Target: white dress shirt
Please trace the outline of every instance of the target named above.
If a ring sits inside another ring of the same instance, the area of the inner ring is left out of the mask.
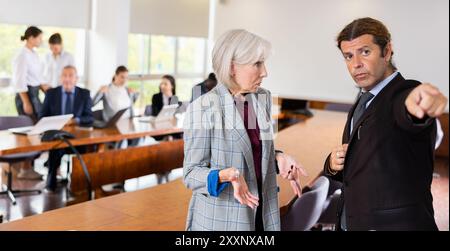
[[[368,107],[379,93],[397,76],[398,72],[399,71],[396,71],[393,73],[385,79],[383,80],[379,83],[373,88],[369,91],[372,95],[373,93],[373,98],[366,103],[366,110]],[[350,134],[352,133],[353,129],[353,118],[351,119],[350,130]]]
[[[46,82],[43,76],[43,65],[41,61],[37,52],[24,46],[19,52],[16,56],[13,61],[12,74],[12,84],[15,88],[16,93],[27,92],[28,90],[28,86],[38,86]]]
[[[168,99],[172,98],[163,94],[162,97],[163,95],[163,106],[171,105],[170,104],[170,100]]]
[[[73,56],[69,53],[63,50],[62,50],[60,54],[55,57],[53,53],[50,53],[46,55],[45,64],[45,70],[44,77],[49,84],[53,87],[57,87],[60,83],[60,78],[64,67],[70,65],[74,66],[75,62]]]
[[[105,92],[105,96],[107,103],[104,103],[104,112],[103,114],[106,121],[110,119],[119,111],[125,108],[131,107],[132,101],[128,92],[126,86],[117,86],[113,84],[110,84],[106,93]],[[126,118],[130,117],[130,112],[128,109],[125,114],[121,118]]]

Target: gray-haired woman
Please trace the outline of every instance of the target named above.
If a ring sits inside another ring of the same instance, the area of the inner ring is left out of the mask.
[[[214,70],[220,83],[214,89],[197,99],[188,107],[184,127],[185,154],[184,167],[184,181],[187,187],[193,191],[188,213],[187,230],[239,230],[280,230],[280,217],[278,201],[277,170],[277,160],[280,175],[290,181],[296,195],[301,193],[299,178],[305,172],[289,155],[275,152],[273,141],[273,129],[271,123],[271,104],[272,98],[269,91],[260,87],[263,79],[267,76],[265,62],[270,50],[270,43],[256,35],[244,30],[231,30],[222,35],[216,42],[212,57]]]

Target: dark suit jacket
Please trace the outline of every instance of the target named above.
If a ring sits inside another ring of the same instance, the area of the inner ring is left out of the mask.
[[[428,118],[421,120],[413,119],[407,112],[404,102],[410,91],[421,83],[413,80],[405,80],[399,73],[373,100],[350,135],[350,124],[356,104],[350,110],[341,142],[349,144],[345,160],[344,169],[333,176],[328,172],[330,155],[327,159],[324,168],[325,174],[336,180],[343,182],[341,201],[338,216],[338,228],[340,224],[340,217],[342,210],[342,205],[345,204],[347,230],[438,230],[435,222],[432,201],[432,195],[430,190],[434,163],[434,146],[436,134],[436,119]]]
[[[163,106],[163,95],[160,91],[159,93],[154,94],[152,98],[152,116],[157,116],[161,110]],[[178,100],[177,96],[173,95],[170,100],[169,104],[178,104]]]
[[[208,89],[206,87],[206,80],[200,83],[195,85],[192,89],[191,103],[196,99],[201,96],[207,93],[208,91]]]
[[[94,120],[92,110],[92,100],[90,96],[90,91],[79,87],[75,87],[75,95],[73,107],[74,114],[74,118],[78,118],[81,125],[91,125]],[[42,109],[39,116],[41,118],[47,116],[51,116],[62,115],[62,89],[61,91],[62,86],[58,86],[60,87],[53,88],[47,91]]]

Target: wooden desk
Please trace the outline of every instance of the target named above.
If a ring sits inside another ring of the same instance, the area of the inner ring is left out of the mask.
[[[147,122],[139,122],[138,118],[134,118],[133,120],[125,119],[118,121],[115,128],[97,129],[88,130],[73,126],[64,127],[65,130],[75,135],[76,139],[70,140],[71,143],[75,146],[106,143],[111,142],[120,141],[125,139],[138,138],[146,136],[158,136],[182,132],[181,125],[174,120],[168,123],[159,124],[155,126]],[[33,151],[45,151],[53,149],[64,148],[68,145],[60,141],[46,142],[41,142],[39,135],[31,136],[17,135],[5,130],[0,131],[0,156],[4,155],[28,152]]]
[[[51,211],[12,222],[0,224],[0,230],[184,230],[188,205],[192,193],[183,185],[181,179],[172,182],[143,190],[116,195]],[[303,122],[292,126],[277,134],[275,140],[277,148],[291,154],[305,166],[309,176],[302,178],[303,185],[312,182],[321,171],[326,156],[336,144],[339,144],[346,117],[344,113],[317,111],[313,111],[314,117]],[[289,184],[284,180],[278,179],[280,188],[279,202],[282,209],[291,201],[294,196]]]

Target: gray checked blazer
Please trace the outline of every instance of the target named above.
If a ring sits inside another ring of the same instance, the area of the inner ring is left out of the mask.
[[[184,163],[183,172],[184,184],[193,191],[189,207],[186,228],[193,231],[205,230],[210,231],[255,231],[255,221],[256,211],[245,205],[241,205],[233,196],[233,188],[230,184],[220,193],[219,197],[210,196],[208,192],[207,176],[211,170],[222,169],[233,167],[237,168],[244,177],[252,194],[258,196],[257,184],[250,141],[239,112],[235,106],[233,97],[224,84],[218,84],[214,89],[197,99],[188,107],[184,123]],[[273,128],[271,122],[271,106],[272,98],[269,91],[259,87],[257,92],[251,95],[253,106],[257,117],[262,143],[262,175],[263,217],[264,229],[268,231],[280,231],[280,217],[278,201],[278,188],[276,179],[275,154],[273,140]]]

